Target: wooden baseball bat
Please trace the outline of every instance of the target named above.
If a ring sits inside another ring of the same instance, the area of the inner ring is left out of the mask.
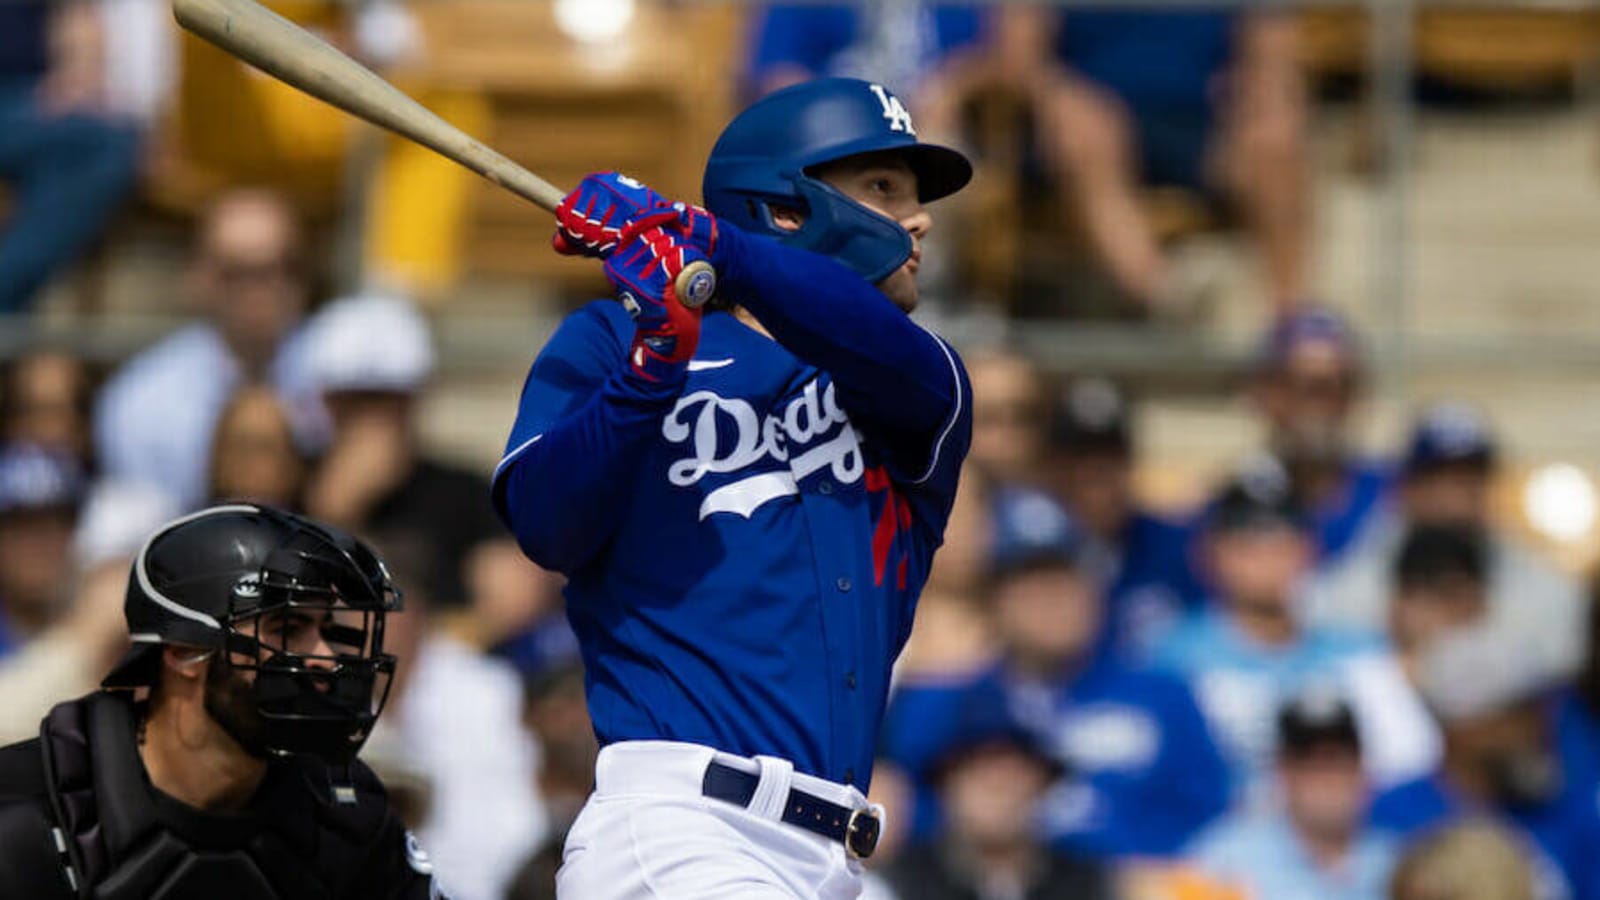
[[[554,213],[565,192],[449,123],[364,66],[311,33],[251,0],[173,0],[174,16],[184,28],[255,67],[304,92],[349,113],[416,142],[477,173],[496,184]],[[707,262],[696,261],[686,266],[676,279],[676,295],[685,306],[699,307],[715,293],[716,273]]]

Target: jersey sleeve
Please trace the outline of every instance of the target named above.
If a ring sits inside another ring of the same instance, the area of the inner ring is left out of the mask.
[[[633,325],[618,305],[603,301],[590,304],[566,320],[535,361],[526,380],[505,455],[495,470],[491,490],[495,508],[529,558],[543,567],[568,574],[591,561],[614,534],[629,507],[628,495],[653,431],[681,390],[681,383],[648,382],[632,377],[624,358]]]
[[[930,499],[929,516],[941,534],[971,435],[971,387],[959,356],[947,342],[915,322],[883,293],[835,260],[724,225],[717,259],[725,290],[763,325],[781,345],[807,363],[828,372],[835,383],[839,401],[856,426],[887,451],[890,472],[901,489]]]

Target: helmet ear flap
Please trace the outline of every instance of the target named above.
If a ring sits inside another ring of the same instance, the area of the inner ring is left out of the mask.
[[[874,285],[881,282],[905,263],[913,253],[913,242],[910,235],[899,223],[868,208],[822,180],[805,175],[795,180],[796,189],[807,208],[807,218],[799,230],[779,236],[780,241],[834,258]]]

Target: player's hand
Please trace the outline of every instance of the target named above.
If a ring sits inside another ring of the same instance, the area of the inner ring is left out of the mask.
[[[631,226],[641,230],[649,225],[642,221],[646,216],[657,222],[673,219],[678,214],[664,197],[636,180],[615,171],[589,174],[563,200],[556,210],[557,229],[552,239],[553,248],[560,254],[606,258],[622,241],[623,232]]]
[[[676,381],[683,376],[698,344],[702,311],[684,306],[676,295],[675,280],[688,264],[707,257],[681,232],[670,225],[655,224],[640,230],[627,229],[603,268],[617,292],[617,296],[635,322],[635,337],[629,352],[629,364],[635,374],[651,382]]]

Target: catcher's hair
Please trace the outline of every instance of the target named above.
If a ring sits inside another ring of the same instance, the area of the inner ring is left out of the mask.
[[[1474,821],[1446,828],[1417,842],[1408,850],[1391,879],[1389,897],[1393,900],[1535,900],[1535,881],[1532,867],[1523,847],[1500,827],[1484,821]]]

